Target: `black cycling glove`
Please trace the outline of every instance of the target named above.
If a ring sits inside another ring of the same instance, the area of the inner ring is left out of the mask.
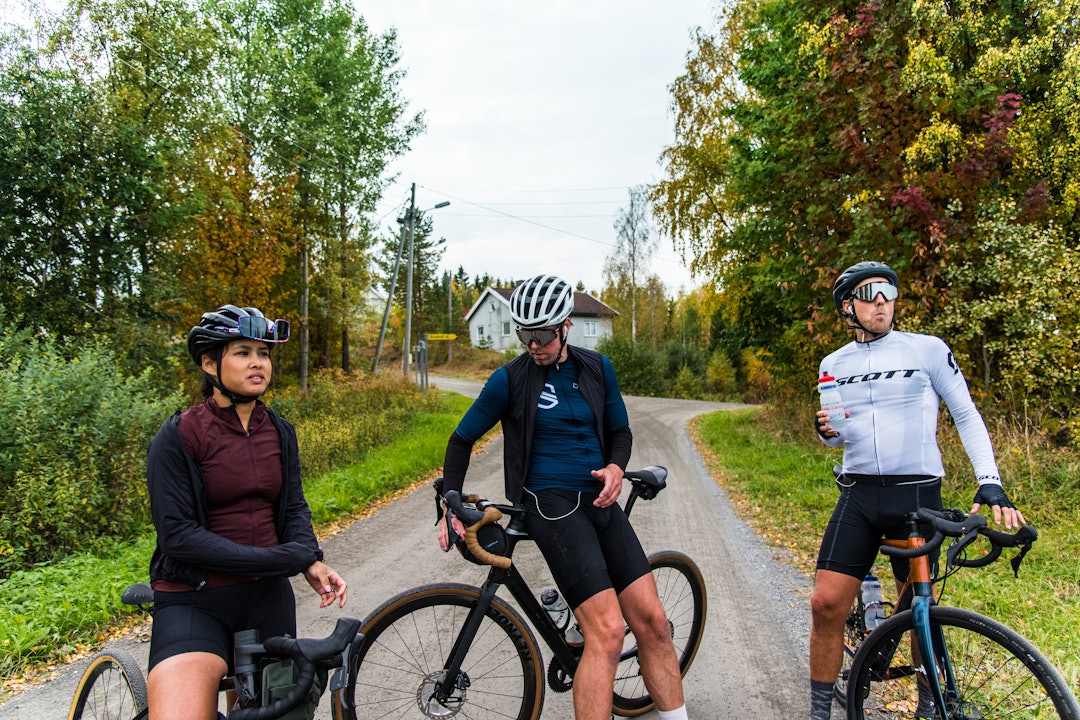
[[[997,506],[1003,508],[1011,508],[1015,509],[1015,505],[1009,500],[1002,486],[994,483],[980,484],[972,503],[988,507]]]

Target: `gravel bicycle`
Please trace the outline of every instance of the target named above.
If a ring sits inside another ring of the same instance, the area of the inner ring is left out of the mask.
[[[454,491],[445,493],[446,506],[467,525],[463,555],[475,563],[491,566],[482,587],[453,583],[426,585],[397,595],[375,610],[365,621],[346,699],[358,718],[512,718],[534,720],[540,717],[545,691],[543,660],[534,634],[520,613],[496,594],[504,585],[553,654],[546,672],[548,686],[555,692],[570,691],[582,648],[568,642],[565,633],[550,617],[511,560],[516,545],[529,537],[524,529],[524,509],[471,497],[464,500]],[[701,641],[706,609],[706,594],[701,571],[691,559],[680,552],[662,551],[648,557],[666,613],[683,676],[692,663]],[[628,627],[614,686],[613,711],[621,716],[638,716],[655,706],[642,681],[635,640]],[[654,466],[624,473],[632,486],[624,511],[628,516],[637,498],[652,499],[666,486],[666,468]],[[505,513],[510,519],[505,527],[498,522]],[[441,484],[436,482],[437,501]]]
[[[350,715],[344,703],[349,681],[348,668],[356,664],[350,661],[359,647],[359,619],[339,618],[333,633],[320,639],[279,636],[259,640],[257,630],[242,631],[234,635],[234,675],[223,678],[219,691],[235,693],[235,703],[228,715],[229,720],[274,720],[298,713],[310,717],[325,687],[331,691],[333,717],[338,720]],[[148,715],[146,679],[139,663],[123,649],[112,649],[96,654],[80,678],[68,716],[69,720],[145,720]],[[127,588],[122,597],[123,602],[153,614],[153,591],[148,583],[140,583]]]
[[[845,664],[837,683],[837,695],[846,705],[848,720],[884,720],[915,717],[920,695],[933,701],[933,718],[940,720],[986,720],[1004,718],[1080,720],[1080,707],[1062,676],[1030,642],[1000,622],[970,610],[936,605],[932,587],[963,567],[984,567],[998,560],[1004,547],[1021,548],[1010,561],[1015,575],[1038,533],[1027,525],[1013,535],[989,529],[985,517],[954,510],[937,511],[924,508],[908,516],[910,536],[902,541],[889,540],[880,549],[886,555],[910,559],[910,570],[893,613],[871,630],[866,630],[862,597],[856,599],[845,628]],[[945,537],[957,538],[947,549],[944,575],[937,579],[931,572],[931,557],[936,557]],[[991,542],[987,553],[969,558],[964,551],[981,536]],[[920,530],[920,521],[934,529],[930,540]]]

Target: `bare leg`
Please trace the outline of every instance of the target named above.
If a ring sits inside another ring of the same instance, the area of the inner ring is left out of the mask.
[[[189,652],[170,657],[157,664],[149,674],[148,687],[149,720],[217,720],[219,683],[228,671],[224,660],[215,654],[203,652]]]
[[[682,681],[677,655],[671,638],[669,623],[658,595],[654,577],[649,573],[641,577],[624,590],[619,596],[619,602],[628,625],[634,634],[638,647],[638,659],[646,687],[659,710],[675,710],[684,704]]]

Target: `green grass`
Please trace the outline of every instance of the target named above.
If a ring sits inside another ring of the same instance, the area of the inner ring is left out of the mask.
[[[1076,692],[1080,694],[1080,523],[1074,514],[1078,503],[1075,458],[1044,454],[1016,453],[1028,456],[1026,467],[1014,466],[1008,456],[1000,460],[1008,488],[1008,478],[1025,478],[1021,508],[1029,522],[1039,529],[1040,538],[1023,562],[1018,580],[1005,560],[1012,551],[1003,552],[1002,560],[984,569],[964,569],[947,581],[943,603],[970,608],[1001,621],[1028,638],[1056,665]],[[807,575],[812,577],[818,544],[838,494],[831,470],[841,453],[817,443],[807,422],[803,439],[767,409],[716,413],[696,419],[692,429],[718,483],[726,489],[736,507],[754,528]],[[969,510],[974,487],[968,472],[947,472],[943,493],[945,505]],[[957,466],[955,440],[945,432],[942,441],[947,458]],[[876,573],[889,579],[888,562],[879,557]],[[891,579],[882,586],[891,587]]]
[[[24,679],[88,651],[129,622],[129,612],[119,600],[123,589],[136,582],[145,581],[154,543],[152,529],[145,536],[96,555],[82,553],[48,565],[18,572],[0,583],[0,676],[5,679],[0,701]],[[361,461],[305,480],[305,489],[317,528],[343,521],[426,477],[442,464],[447,439],[471,402],[458,394],[445,394],[435,412],[415,414],[393,443],[367,453]]]

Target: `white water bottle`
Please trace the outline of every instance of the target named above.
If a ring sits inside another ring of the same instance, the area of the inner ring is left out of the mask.
[[[829,424],[836,432],[843,433],[846,423],[845,413],[841,396],[834,377],[827,372],[818,379],[818,389],[820,396],[821,409],[825,410],[829,416]]]
[[[865,576],[861,586],[861,593],[864,610],[864,624],[867,632],[874,630],[886,616],[880,580],[871,572]]]
[[[540,597],[541,604],[548,613],[556,627],[563,633],[568,645],[575,647],[580,647],[584,644],[584,640],[576,624],[571,622],[573,616],[568,606],[556,588],[547,586],[541,590]]]
[[[556,588],[548,586],[542,589],[540,595],[540,600],[541,604],[548,613],[552,621],[560,631],[564,631],[569,624],[570,611],[565,601]]]

